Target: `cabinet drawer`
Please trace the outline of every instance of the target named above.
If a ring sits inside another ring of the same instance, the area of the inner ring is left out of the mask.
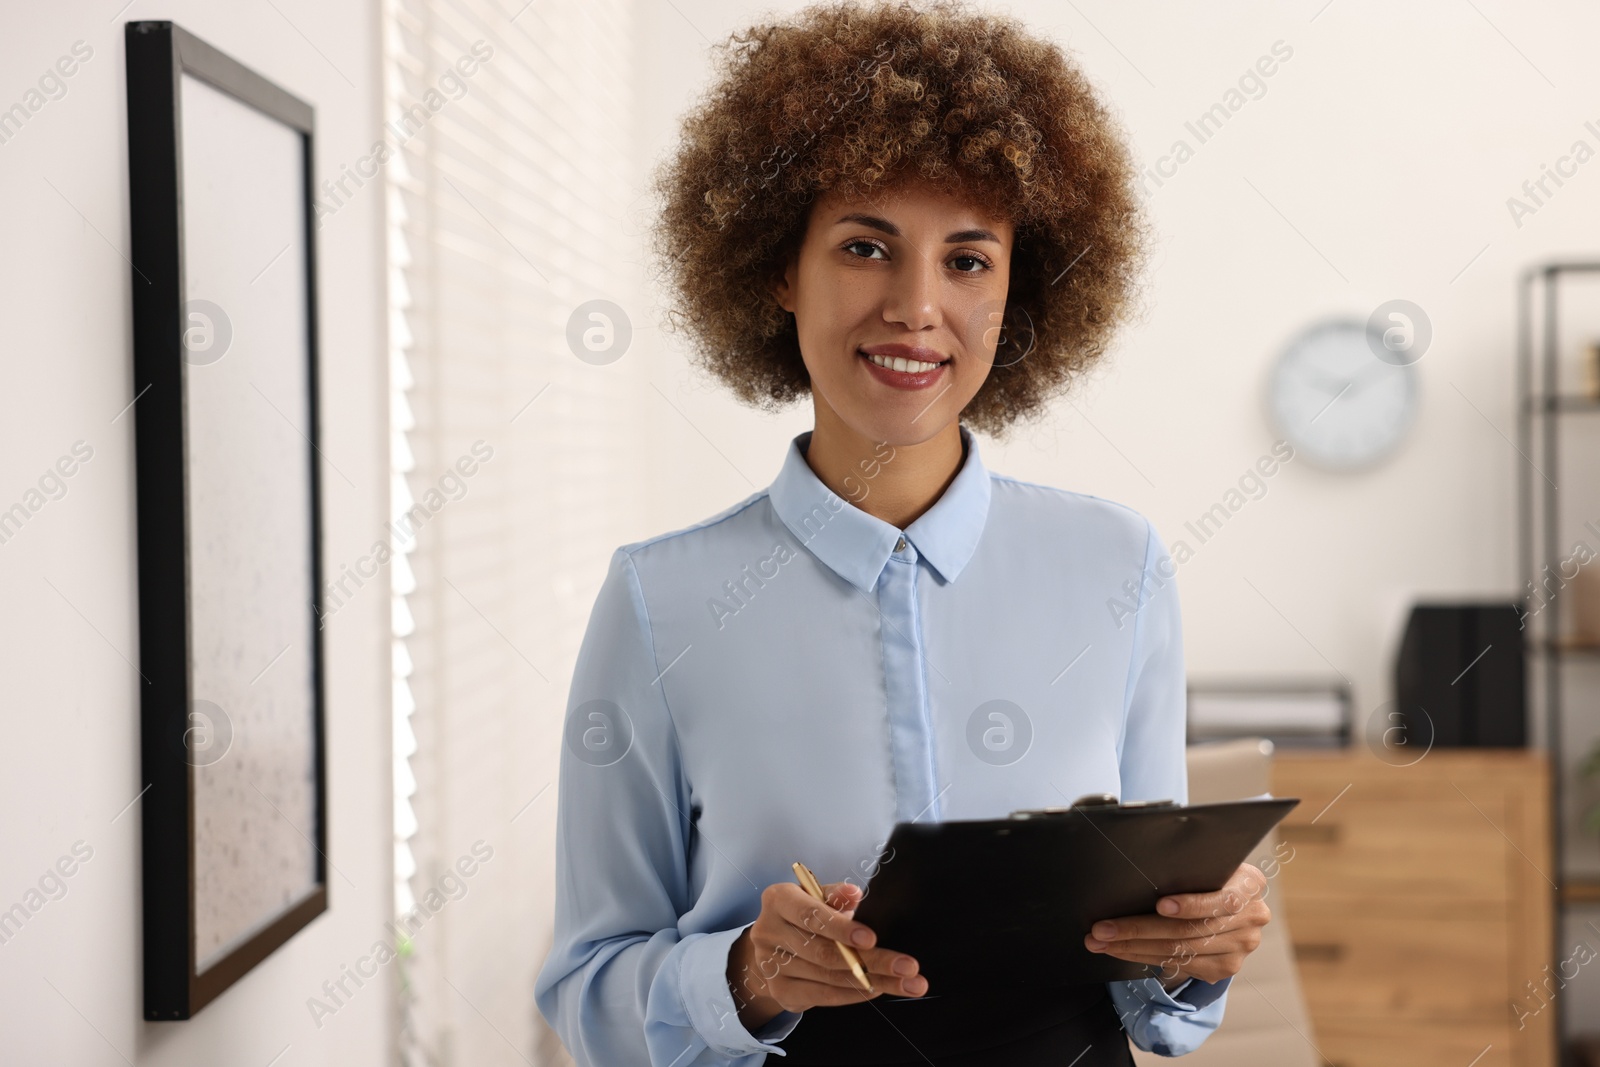
[[[1449,795],[1407,796],[1361,795],[1358,785],[1317,817],[1326,800],[1313,805],[1304,803],[1278,826],[1280,839],[1294,850],[1279,857],[1285,884],[1293,900],[1414,899],[1420,898],[1503,903],[1511,897],[1507,855],[1512,849],[1498,827],[1508,826],[1508,805],[1502,793],[1482,790],[1471,801],[1451,789]]]
[[[1325,1019],[1378,1018],[1415,1022],[1464,1023],[1505,1017],[1507,980],[1512,968],[1509,933],[1504,910],[1474,918],[1432,918],[1386,914],[1383,903],[1332,907],[1297,900],[1287,908],[1287,919],[1302,985],[1319,1031]]]
[[[1512,1028],[1507,1024],[1481,1022],[1474,1024],[1423,1024],[1360,1020],[1316,1025],[1316,1045],[1332,1067],[1490,1067],[1523,1067],[1533,1061],[1512,1046]]]

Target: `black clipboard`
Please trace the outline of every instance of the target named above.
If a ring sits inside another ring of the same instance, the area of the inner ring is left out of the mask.
[[[874,929],[879,946],[913,955],[929,984],[928,996],[1009,988],[1062,986],[1161,976],[1160,968],[1089,951],[1082,942],[1095,921],[1152,912],[1163,895],[1218,890],[1300,798],[1260,798],[1184,806],[1169,800],[1119,803],[1110,794],[1092,794],[1067,807],[1018,811],[1003,819],[896,823],[854,919]]]

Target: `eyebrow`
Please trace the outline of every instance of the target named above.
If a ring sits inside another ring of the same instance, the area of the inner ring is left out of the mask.
[[[891,222],[883,218],[862,213],[849,213],[839,218],[834,225],[852,222],[873,228],[892,236],[901,236],[901,231]],[[981,241],[987,241],[999,244],[1003,243],[991,230],[980,228],[975,228],[952,232],[945,238],[946,243],[957,243]]]

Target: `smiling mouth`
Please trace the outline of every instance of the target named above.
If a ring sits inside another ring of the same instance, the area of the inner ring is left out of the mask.
[[[936,362],[927,362],[896,357],[889,357],[866,353],[858,349],[857,354],[883,368],[904,373],[920,373],[930,371],[946,364],[950,361],[948,357],[944,360]]]

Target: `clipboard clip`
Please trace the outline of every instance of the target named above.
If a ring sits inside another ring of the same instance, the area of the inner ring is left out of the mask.
[[[1021,820],[1054,817],[1085,809],[1134,809],[1178,807],[1175,801],[1169,799],[1120,802],[1116,795],[1108,793],[1083,794],[1069,806],[1054,806],[1035,809],[1022,809],[1011,812],[1009,818]]]

